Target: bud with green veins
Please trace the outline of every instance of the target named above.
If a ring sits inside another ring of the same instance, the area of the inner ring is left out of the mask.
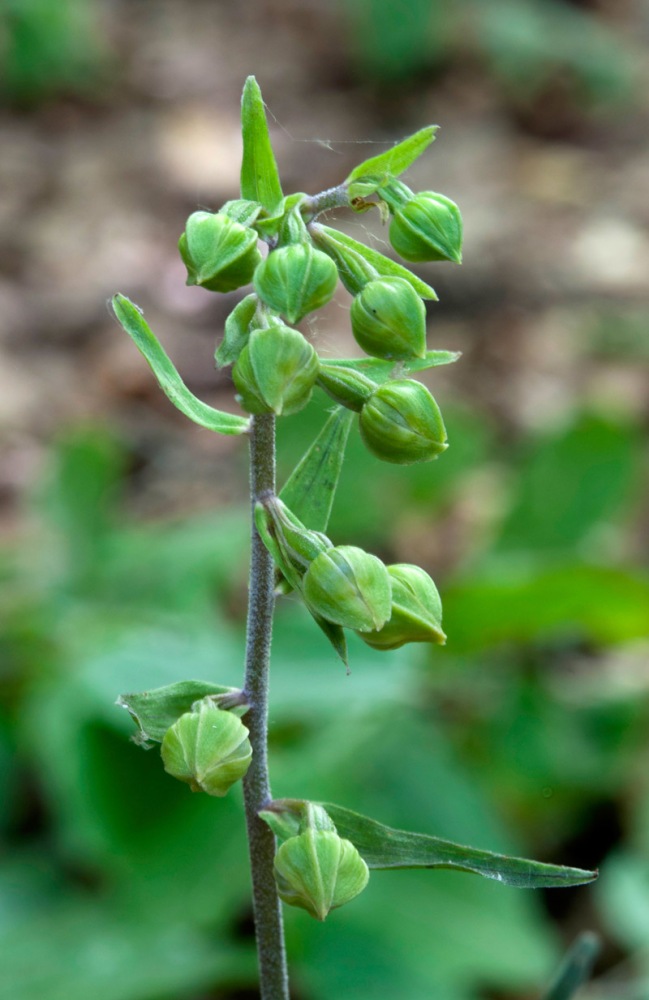
[[[381,629],[391,615],[391,584],[387,569],[380,559],[355,546],[336,546],[328,549],[316,557],[310,565],[303,579],[303,596],[310,611],[335,624],[363,632]]]
[[[443,195],[433,192],[422,192],[413,197],[395,211],[390,227],[389,236],[391,244],[400,256],[411,262],[436,261],[449,261],[461,264],[462,258],[463,224],[459,209],[455,203]]]
[[[317,379],[317,384],[335,401],[349,409],[359,413],[377,387],[377,383],[362,373],[348,366],[321,361]]]
[[[435,644],[445,644],[446,637],[442,629],[442,608],[440,596],[432,579],[424,570],[417,566],[409,564],[394,564],[387,567],[392,587],[392,610],[390,618],[379,632],[365,633],[358,633],[367,644],[376,649],[387,650],[395,649],[409,642],[427,642]]]
[[[252,751],[248,736],[248,730],[241,720],[232,712],[219,709],[209,699],[200,702],[197,710],[183,714],[164,736],[161,747],[161,751],[164,767],[169,774],[190,785],[192,791],[203,791],[212,796],[224,796],[232,785],[246,774],[252,758]]]
[[[301,242],[273,250],[256,270],[254,278],[255,290],[264,303],[281,315],[291,323],[296,323],[309,313],[322,307],[332,298],[337,284],[338,274],[335,264],[325,253],[315,249],[309,242]]]
[[[426,315],[423,301],[408,282],[400,278],[382,278],[368,282],[353,301],[350,314],[353,335],[361,348],[369,355],[390,360],[402,360],[424,357],[426,352]]]
[[[187,284],[200,286],[215,292],[228,292],[251,282],[255,271],[262,259],[257,246],[258,237],[255,231],[244,226],[223,214],[198,211],[192,214],[187,221],[185,231],[180,237],[178,248],[187,269]]]
[[[288,838],[279,848],[275,858],[274,869],[280,898],[287,904],[304,909],[317,919],[323,921],[331,910],[340,907],[353,899],[366,887],[369,877],[368,867],[356,848],[350,841],[340,837],[325,811],[315,806],[321,816],[312,816],[313,807],[309,806],[306,821],[301,824],[299,835]]]
[[[272,412],[278,415],[287,415],[298,412],[309,402],[317,377],[319,365],[316,351],[300,332],[282,324],[273,324],[267,328],[253,330],[233,369],[232,375],[242,407],[252,414]]]
[[[440,410],[430,392],[422,383],[409,379],[398,379],[386,383],[378,387],[360,412],[360,431],[364,443],[375,456],[385,461],[397,464],[412,464],[431,460],[437,457],[447,448],[445,428]]]

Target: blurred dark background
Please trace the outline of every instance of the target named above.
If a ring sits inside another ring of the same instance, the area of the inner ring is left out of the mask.
[[[162,773],[157,752],[143,753],[129,742],[132,724],[114,705],[116,695],[190,676],[235,684],[241,680],[247,551],[245,446],[183,422],[106,309],[116,289],[137,301],[193,391],[215,405],[236,410],[228,374],[213,372],[213,346],[236,299],[187,288],[175,245],[187,214],[236,196],[240,156],[239,99],[245,76],[255,73],[264,93],[284,189],[315,192],[340,181],[356,163],[430,122],[441,126],[437,141],[406,178],[413,188],[438,190],[460,203],[466,226],[464,265],[422,265],[441,300],[429,308],[429,346],[462,350],[462,360],[426,379],[445,413],[451,447],[438,463],[406,469],[382,465],[365,452],[354,430],[330,532],[336,542],[360,544],[389,560],[424,564],[443,591],[448,646],[377,654],[357,642],[347,678],[299,606],[289,600],[278,609],[271,732],[274,793],[333,800],[389,823],[479,846],[602,871],[590,888],[530,893],[446,872],[375,873],[365,894],[320,926],[298,911],[286,912],[295,1000],[534,1000],[573,936],[588,927],[603,936],[594,982],[578,995],[593,1000],[645,1000],[649,995],[649,605],[647,479],[649,273],[648,0],[302,0],[184,0],[4,0],[0,12],[0,582],[0,998],[6,1000],[242,1000],[257,995],[240,790],[221,802],[193,796]],[[309,409],[281,424],[280,469],[284,477],[321,425],[329,400],[315,397]],[[349,354],[348,296],[344,292],[307,327],[323,356]],[[339,217],[347,231],[382,248],[387,240],[377,219]]]

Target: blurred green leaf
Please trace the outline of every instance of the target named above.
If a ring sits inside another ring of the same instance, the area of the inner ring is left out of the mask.
[[[474,652],[501,643],[525,643],[555,635],[586,636],[595,643],[605,645],[645,636],[649,619],[649,579],[640,574],[599,566],[567,564],[539,568],[513,564],[450,586],[443,592],[444,622],[450,652]]]
[[[598,525],[610,520],[631,501],[639,479],[641,441],[635,431],[586,414],[581,416],[573,426],[557,435],[543,437],[523,464],[518,477],[511,510],[502,527],[495,551],[535,550],[563,552],[567,549],[588,545]]]
[[[242,98],[241,118],[243,143],[243,156],[241,170],[241,198],[258,201],[271,216],[281,203],[283,195],[275,158],[270,141],[264,104],[259,86],[254,76],[249,76],[245,83]]]
[[[176,408],[191,420],[201,426],[218,433],[229,434],[242,434],[248,431],[250,423],[249,419],[217,410],[200,401],[184,384],[177,371],[145,321],[140,309],[125,296],[118,294],[113,297],[112,304],[117,319],[132,339],[151,368],[162,390]]]
[[[590,932],[584,932],[576,940],[565,957],[552,984],[543,996],[542,1000],[571,1000],[579,989],[589,978],[596,958],[600,949],[599,941],[596,935]]]

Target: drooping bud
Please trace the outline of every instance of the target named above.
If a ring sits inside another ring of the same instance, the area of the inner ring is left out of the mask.
[[[181,236],[178,245],[181,256],[187,269],[187,284],[201,286],[212,291],[227,292],[238,288],[250,282],[257,267],[261,261],[261,255],[257,247],[257,235],[255,231],[240,224],[224,214],[198,211],[192,214],[187,221],[185,231]]]
[[[338,273],[334,262],[325,254],[306,242],[302,242],[279,248],[270,253],[255,272],[254,283],[258,295],[269,307],[280,314],[291,323],[296,323],[309,313],[321,307],[331,299],[336,288]]]
[[[309,402],[318,372],[319,363],[316,351],[300,332],[282,324],[274,324],[264,329],[257,329],[252,332],[235,365],[232,374],[241,404],[250,414],[273,412],[279,415],[288,415],[299,411]]]
[[[353,335],[361,348],[369,355],[390,360],[401,360],[424,357],[426,352],[426,315],[423,301],[408,282],[400,277],[371,280],[353,300],[350,314]]]
[[[360,412],[363,406],[377,387],[377,383],[367,376],[351,367],[333,362],[331,363],[321,361],[317,380],[317,384],[331,397],[340,404],[353,411]]]
[[[326,550],[316,557],[310,565],[303,579],[303,593],[306,604],[312,612],[332,623],[364,632],[381,629],[391,614],[391,586],[389,574],[380,559],[354,546],[337,546]]]
[[[440,596],[432,579],[424,570],[417,566],[409,564],[394,564],[387,567],[392,587],[392,612],[390,618],[379,632],[359,633],[360,637],[373,648],[385,650],[395,649],[409,642],[427,642],[437,644],[445,644],[446,637],[442,629],[442,608]]]
[[[189,784],[193,791],[203,791],[212,796],[224,796],[232,784],[244,776],[251,762],[252,751],[246,726],[233,712],[220,709],[207,699],[199,703],[197,710],[183,714],[164,736],[161,747],[161,752],[165,770],[174,777]]]
[[[307,813],[307,819],[300,827],[300,833],[285,840],[277,851],[274,866],[279,896],[285,903],[304,909],[317,919],[323,921],[331,910],[339,907],[350,901],[366,887],[369,877],[368,867],[356,848],[350,841],[339,836],[334,825],[324,810],[316,806],[321,816],[314,816],[310,807]]]
[[[389,235],[392,246],[406,261],[414,262],[447,260],[461,264],[462,256],[463,224],[459,208],[454,202],[442,195],[434,192],[422,192],[413,197],[395,211],[390,227]]]
[[[397,464],[410,464],[432,460],[437,457],[447,448],[445,427],[439,407],[426,387],[418,381],[409,379],[398,379],[383,384],[374,392],[360,413],[360,430],[364,443],[373,454],[382,460]]]

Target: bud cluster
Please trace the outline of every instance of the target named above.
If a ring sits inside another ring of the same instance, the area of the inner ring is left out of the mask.
[[[316,619],[354,631],[369,645],[377,649],[394,649],[410,642],[444,643],[446,638],[442,629],[442,607],[437,588],[428,574],[417,566],[405,564],[386,565],[377,557],[355,546],[335,546],[324,534],[307,529],[280,499],[273,496],[256,505],[256,521],[261,537],[288,583],[301,595],[307,608]]]

